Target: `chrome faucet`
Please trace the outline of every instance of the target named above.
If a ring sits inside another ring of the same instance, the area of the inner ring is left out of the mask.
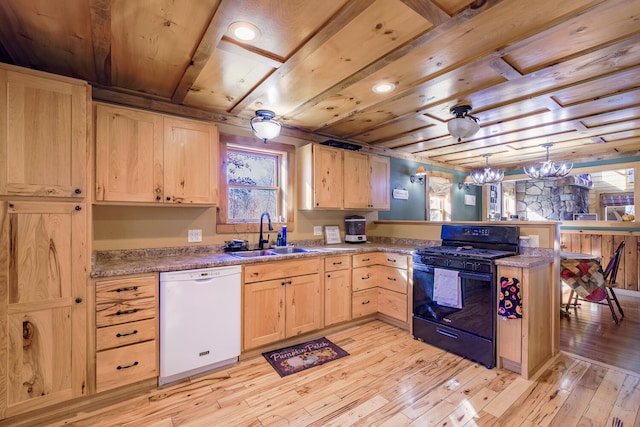
[[[268,221],[268,229],[269,231],[273,231],[273,229],[270,216],[268,212],[263,212],[260,217],[260,225],[259,244],[258,246],[260,250],[264,250],[264,243],[268,243],[270,239],[264,239],[263,236],[263,220],[264,216],[266,216]]]

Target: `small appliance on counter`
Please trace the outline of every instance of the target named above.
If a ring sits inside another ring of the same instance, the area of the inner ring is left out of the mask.
[[[366,233],[365,235],[366,222],[365,217],[357,215],[353,215],[345,218],[345,242],[350,243],[366,243]]]

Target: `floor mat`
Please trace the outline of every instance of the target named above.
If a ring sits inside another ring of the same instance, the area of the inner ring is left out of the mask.
[[[264,357],[273,367],[278,373],[282,377],[310,368],[321,365],[327,362],[349,355],[350,354],[324,337],[318,339],[273,351],[263,353]]]

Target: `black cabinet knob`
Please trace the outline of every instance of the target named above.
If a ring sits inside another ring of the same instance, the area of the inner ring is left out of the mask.
[[[80,303],[84,300],[80,297],[77,297],[75,300],[76,303]]]
[[[169,197],[168,195],[166,198],[167,201],[170,201],[171,199],[170,195]]]
[[[80,211],[82,208],[83,207],[77,205],[77,207],[76,205],[74,209],[77,211]]]
[[[161,200],[161,196],[157,195],[156,198],[157,201],[160,201]]]
[[[74,192],[76,194],[80,194],[82,193],[81,189],[75,189]]]

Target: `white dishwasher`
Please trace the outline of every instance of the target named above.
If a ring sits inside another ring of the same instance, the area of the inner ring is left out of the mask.
[[[160,372],[158,384],[162,385],[216,368],[236,362],[240,353],[241,327],[241,266],[225,266],[221,267],[167,272],[160,273]]]

